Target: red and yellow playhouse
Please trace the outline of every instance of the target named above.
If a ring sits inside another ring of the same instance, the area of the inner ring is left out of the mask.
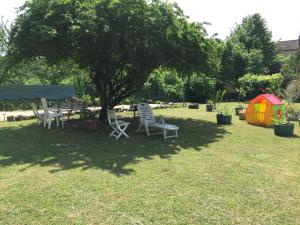
[[[278,98],[275,95],[271,94],[262,94],[251,100],[246,110],[246,119],[249,124],[261,125],[268,126],[272,126],[275,118],[281,120],[283,117],[284,103]]]

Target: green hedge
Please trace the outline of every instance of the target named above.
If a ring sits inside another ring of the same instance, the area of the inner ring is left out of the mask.
[[[249,73],[238,79],[239,87],[238,91],[239,91],[240,96],[248,98],[252,98],[260,94],[265,93],[270,93],[278,95],[281,95],[281,89],[284,78],[282,74],[278,73],[270,75],[266,75],[254,74]]]

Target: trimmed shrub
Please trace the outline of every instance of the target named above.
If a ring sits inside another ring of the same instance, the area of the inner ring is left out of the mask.
[[[265,93],[273,93],[277,95],[281,95],[281,89],[283,81],[284,78],[283,78],[282,74],[278,73],[270,75],[263,75],[253,74],[249,73],[238,79],[239,87],[238,91],[239,91],[240,96],[242,96],[248,98],[252,98],[260,94]]]

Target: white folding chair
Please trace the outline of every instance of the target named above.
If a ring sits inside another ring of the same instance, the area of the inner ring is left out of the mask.
[[[32,103],[30,104],[33,110],[33,112],[34,114],[37,119],[37,123],[39,126],[42,122],[43,124],[44,115],[43,113],[39,113],[37,107],[38,106],[34,103]]]
[[[115,140],[118,140],[123,134],[126,138],[130,138],[129,137],[125,132],[125,131],[130,123],[120,120],[117,119],[116,115],[114,110],[107,110],[108,121],[110,126],[113,130],[110,134],[109,137],[115,137]]]
[[[57,112],[50,112],[49,108],[48,107],[47,102],[45,98],[41,98],[42,105],[44,110],[44,118],[43,116],[44,127],[46,127],[47,122],[48,124],[48,129],[52,128],[51,127],[52,121],[55,118],[57,127],[59,126],[59,122],[61,119],[62,124],[62,128],[64,128],[64,124],[63,115],[61,113]]]

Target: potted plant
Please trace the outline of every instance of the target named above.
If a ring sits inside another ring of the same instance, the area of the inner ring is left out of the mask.
[[[278,136],[289,137],[293,136],[294,134],[294,124],[290,122],[283,119],[274,119],[273,127],[274,129],[274,134]]]
[[[188,108],[191,109],[199,109],[199,104],[197,103],[193,103],[189,105]]]
[[[7,116],[6,119],[8,122],[11,122],[15,121],[15,117],[13,116]]]
[[[96,120],[96,116],[95,112],[92,111],[88,109],[85,109],[81,112],[80,117],[80,118],[83,122],[83,128],[87,130],[92,131],[97,130],[97,125],[98,121]]]
[[[239,111],[244,109],[245,108],[241,105],[239,105],[235,107],[235,114],[238,115],[239,115]]]
[[[217,91],[214,100],[214,107],[217,111],[216,119],[218,124],[231,124],[232,116],[229,108],[227,104],[226,104],[222,106],[221,105],[222,102],[225,94],[227,92],[223,91]]]
[[[25,118],[21,115],[18,115],[15,117],[15,121],[21,121]]]
[[[212,100],[208,100],[206,106],[206,111],[208,112],[212,112],[214,108],[214,102]]]
[[[219,107],[218,112],[218,114],[216,116],[217,120],[217,124],[221,124],[226,125],[231,124],[232,120],[232,115],[230,110],[228,106],[229,105],[224,105],[223,107]]]
[[[239,111],[239,119],[242,120],[246,120],[246,109],[243,109]]]

